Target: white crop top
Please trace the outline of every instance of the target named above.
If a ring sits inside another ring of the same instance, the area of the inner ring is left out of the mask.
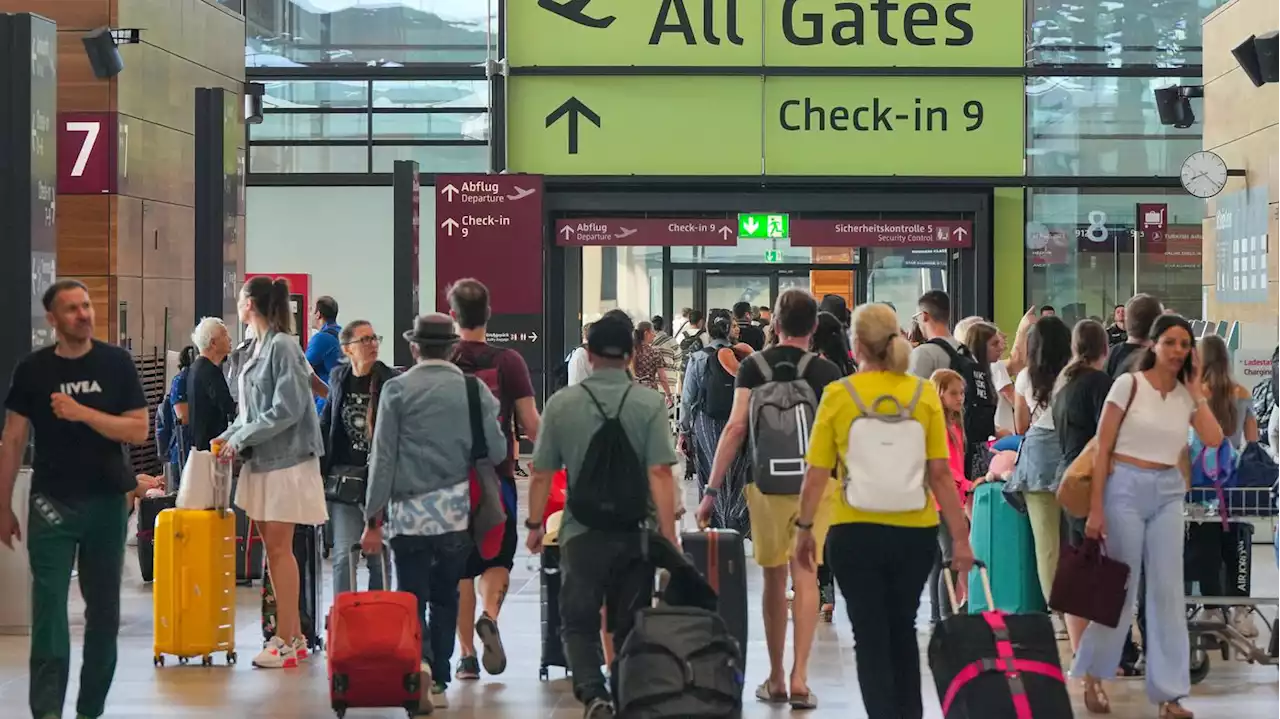
[[[1181,451],[1187,447],[1191,418],[1196,409],[1196,403],[1185,386],[1180,383],[1166,396],[1162,397],[1160,392],[1154,388],[1142,373],[1127,373],[1116,380],[1109,391],[1106,401],[1123,409],[1128,402],[1132,387],[1137,383],[1137,388],[1127,414],[1123,418],[1113,452],[1137,459],[1170,466],[1176,465]]]

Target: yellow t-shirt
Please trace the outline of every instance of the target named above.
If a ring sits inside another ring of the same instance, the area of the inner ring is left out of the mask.
[[[949,455],[944,414],[933,383],[912,376],[887,372],[862,372],[828,386],[823,392],[811,434],[806,460],[811,466],[831,470],[841,469],[836,479],[843,482],[843,470],[849,430],[855,418],[861,414],[844,383],[849,381],[865,405],[874,410],[872,402],[887,395],[895,396],[905,407],[911,400],[918,383],[924,381],[925,386],[912,416],[925,428],[927,460],[947,460]],[[840,491],[832,504],[831,524],[870,523],[916,528],[938,526],[939,518],[931,497],[926,495],[923,509],[897,513],[868,512],[851,507],[846,501],[844,491]]]

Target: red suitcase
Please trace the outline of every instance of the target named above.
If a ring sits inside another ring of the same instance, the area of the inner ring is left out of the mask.
[[[349,591],[337,596],[328,618],[327,646],[328,674],[332,708],[341,719],[349,708],[372,708],[403,707],[410,717],[431,713],[430,687],[423,686],[420,674],[422,645],[421,624],[416,597],[412,593],[388,591]],[[358,544],[351,553],[352,587],[356,587],[356,565],[362,555]],[[384,586],[390,586],[389,578],[384,574]]]

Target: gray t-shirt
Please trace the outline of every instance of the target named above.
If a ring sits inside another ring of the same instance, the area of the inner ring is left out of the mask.
[[[935,370],[951,368],[951,360],[949,354],[942,348],[929,343],[924,343],[913,349],[910,356],[909,367],[909,372],[923,379],[929,379]],[[945,340],[954,348],[958,349],[960,344],[955,338],[946,336]]]

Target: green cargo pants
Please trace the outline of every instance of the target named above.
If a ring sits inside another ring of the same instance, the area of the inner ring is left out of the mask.
[[[72,505],[33,496],[29,517],[27,542],[32,578],[32,632],[29,664],[30,676],[29,702],[33,717],[62,716],[70,668],[70,635],[68,613],[68,598],[73,565],[78,564],[80,589],[85,603],[85,623],[79,700],[76,709],[78,715],[92,718],[101,717],[115,670],[120,619],[120,596],[128,512],[124,495],[89,498]],[[45,516],[48,510],[58,516]]]

